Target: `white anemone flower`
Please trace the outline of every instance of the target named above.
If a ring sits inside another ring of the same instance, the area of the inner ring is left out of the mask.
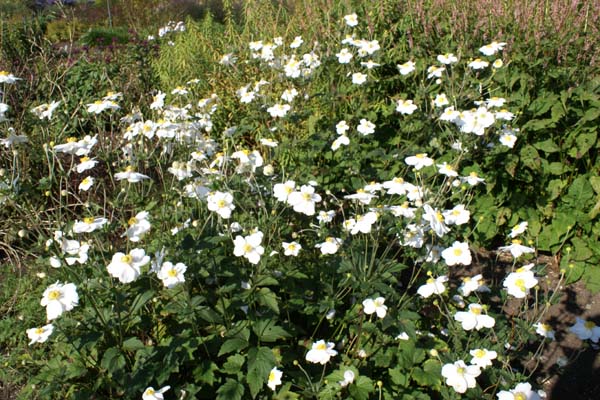
[[[321,201],[321,196],[315,192],[314,187],[309,185],[302,185],[299,191],[292,192],[287,198],[287,202],[293,207],[294,211],[310,216],[315,215],[315,204]]]
[[[409,115],[413,113],[418,107],[413,102],[413,100],[407,100],[401,99],[396,101],[396,111],[401,113],[402,114]]]
[[[132,166],[127,166],[125,170],[121,172],[115,174],[114,176],[116,180],[126,180],[131,183],[136,183],[141,181],[145,179],[150,179],[150,177],[146,175],[136,172]]]
[[[324,255],[328,255],[335,254],[338,250],[343,241],[339,238],[331,237],[327,237],[324,242],[316,244],[315,247],[320,249],[321,253]]]
[[[498,248],[499,251],[504,252],[510,252],[515,259],[520,257],[521,255],[535,252],[535,249],[527,246],[523,246],[521,240],[517,239],[513,239],[511,244],[507,246],[503,246]]]
[[[132,250],[127,254],[120,252],[115,253],[107,267],[108,273],[113,277],[117,278],[122,283],[129,283],[135,281],[141,273],[141,267],[145,265],[150,261],[150,257],[146,255],[144,249],[137,248]]]
[[[431,277],[427,280],[425,284],[420,286],[416,292],[423,298],[427,298],[434,294],[434,293],[439,295],[445,292],[446,288],[444,283],[448,281],[448,276],[440,276],[435,279]]]
[[[46,326],[27,329],[26,332],[30,340],[29,345],[36,343],[43,343],[47,341],[47,340],[53,332],[54,328],[52,324],[44,325]]]
[[[474,329],[479,330],[483,328],[492,328],[495,324],[494,318],[488,315],[482,313],[484,309],[480,304],[475,303],[471,303],[468,307],[469,311],[460,311],[455,314],[454,317],[455,320],[461,323],[463,329],[468,331]]]
[[[532,390],[531,384],[527,383],[518,383],[515,388],[508,391],[501,391],[497,393],[498,400],[541,400],[540,395],[536,392]]]
[[[574,325],[569,328],[569,331],[573,333],[581,340],[585,340],[590,339],[593,343],[597,343],[600,339],[600,328],[592,321],[587,321],[581,318],[577,317]]]
[[[533,268],[534,264],[528,264],[509,274],[508,275],[503,282],[503,286],[507,289],[508,294],[518,298],[525,298],[529,294],[529,290],[538,284],[538,280],[534,277],[534,272],[530,270]]]
[[[302,247],[298,242],[294,241],[292,242],[284,242],[283,241],[282,246],[284,250],[284,255],[289,256],[298,256],[299,253],[302,248]]]
[[[82,221],[76,220],[73,227],[73,233],[88,233],[92,232],[101,227],[109,221],[105,218],[101,217],[85,217]]]
[[[264,248],[261,244],[263,236],[263,232],[258,231],[250,235],[243,237],[239,235],[235,237],[234,244],[234,255],[238,257],[245,257],[249,262],[253,264],[257,264],[260,262],[260,258],[264,253]]]
[[[322,365],[326,364],[333,356],[337,355],[337,351],[334,350],[335,344],[332,342],[327,342],[327,344],[324,340],[320,340],[312,344],[311,350],[308,351],[305,357],[307,361],[314,363],[318,363]]]
[[[233,194],[226,192],[221,192],[217,191],[212,193],[207,196],[207,205],[209,210],[215,212],[220,216],[225,219],[229,219],[231,216],[231,212],[235,209],[235,205],[233,203]]]
[[[187,266],[181,262],[174,265],[168,261],[164,262],[157,273],[157,276],[162,282],[165,287],[170,289],[181,283],[185,282],[184,274],[187,270]]]
[[[368,298],[362,302],[363,310],[366,315],[370,315],[376,313],[379,318],[385,318],[387,311],[387,306],[384,305],[385,299],[382,297],[378,297],[374,299]]]
[[[474,388],[476,385],[476,379],[481,373],[479,366],[475,365],[466,365],[463,360],[459,360],[453,363],[445,364],[442,368],[441,374],[446,380],[446,384],[450,386],[458,393],[465,393],[468,388]]]
[[[128,220],[128,228],[122,236],[126,236],[130,241],[135,242],[139,242],[143,238],[144,234],[148,232],[151,228],[151,224],[149,220],[148,221],[149,214],[146,210],[138,213],[133,217]]]
[[[46,308],[47,316],[47,320],[52,320],[57,318],[63,314],[63,312],[72,310],[78,304],[79,300],[75,284],[71,283],[62,284],[57,281],[57,282],[49,286],[44,292],[40,304]]]
[[[433,159],[429,158],[426,153],[419,153],[414,156],[410,156],[406,158],[405,159],[405,163],[410,166],[412,166],[417,170],[433,165]]]
[[[163,393],[164,393],[170,389],[170,386],[166,386],[156,391],[153,387],[149,387],[144,391],[142,396],[142,400],[164,400],[164,398]]]
[[[466,265],[470,265],[472,261],[472,257],[469,248],[468,243],[455,241],[452,246],[442,251],[441,255],[448,266],[452,266],[458,264]]]
[[[273,189],[273,193],[276,199],[281,202],[288,202],[288,197],[294,192],[296,185],[295,181],[289,180],[284,183],[279,183],[274,185]]]
[[[485,349],[475,349],[470,351],[471,357],[472,355],[471,364],[476,365],[483,369],[487,367],[492,365],[492,360],[497,359],[497,352]]]

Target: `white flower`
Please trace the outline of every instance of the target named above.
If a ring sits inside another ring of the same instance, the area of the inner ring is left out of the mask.
[[[294,88],[290,88],[292,89],[285,89],[281,96],[281,99],[289,103],[290,101],[291,103],[298,94],[298,91]]]
[[[418,107],[413,103],[413,100],[409,100],[399,99],[396,103],[396,111],[405,114],[409,115],[413,113]]]
[[[523,233],[527,230],[528,226],[528,222],[526,221],[522,221],[513,227],[509,235],[512,239]]]
[[[452,246],[442,251],[441,255],[448,266],[452,266],[458,264],[466,265],[470,265],[472,261],[472,257],[470,252],[468,243],[455,241]]]
[[[484,283],[483,278],[481,274],[478,274],[472,277],[466,277],[462,278],[462,283],[458,290],[463,296],[469,296],[473,291],[482,292],[489,292],[490,290]]]
[[[80,158],[80,162],[75,168],[78,173],[81,173],[94,167],[94,166],[99,162],[94,159],[90,159],[90,158],[85,156],[85,157]]]
[[[420,286],[417,291],[417,292],[421,297],[426,298],[430,297],[434,293],[438,295],[444,293],[446,289],[444,283],[448,281],[448,276],[441,276],[435,279],[431,277],[427,280],[425,284]]]
[[[302,248],[302,246],[298,243],[294,241],[292,242],[284,242],[283,241],[282,246],[284,250],[284,255],[289,256],[297,256]]]
[[[353,27],[357,25],[358,23],[357,15],[356,13],[352,13],[345,16],[344,15],[344,20],[347,25],[351,27]]]
[[[294,211],[310,216],[315,215],[315,203],[321,202],[321,195],[314,193],[314,187],[307,185],[302,185],[299,191],[292,192],[288,197],[287,202],[293,207]]]
[[[494,96],[486,100],[487,107],[491,108],[492,107],[502,107],[506,101],[506,99]]]
[[[21,78],[19,78],[13,75],[13,74],[3,70],[1,70],[0,73],[0,83],[12,84],[16,82],[17,80],[21,80]]]
[[[376,313],[379,318],[385,318],[387,311],[387,306],[384,305],[385,300],[383,297],[379,297],[375,299],[369,298],[363,301],[362,304],[364,309],[363,310],[366,315],[370,315]]]
[[[463,360],[459,360],[453,363],[445,364],[442,368],[441,373],[444,378],[446,378],[446,384],[450,386],[458,393],[465,393],[468,388],[474,388],[476,385],[476,379],[481,373],[480,368],[475,365],[466,365]]]
[[[288,104],[276,104],[266,110],[268,111],[272,118],[280,117],[284,117],[291,108],[292,107]]]
[[[134,169],[132,166],[128,166],[123,172],[116,173],[114,176],[116,180],[126,180],[131,183],[135,183],[139,182],[144,179],[150,179],[150,177],[148,176],[134,171]]]
[[[88,260],[88,256],[87,254],[90,246],[86,243],[83,244],[76,240],[69,240],[65,238],[60,238],[61,246],[61,250],[65,253],[75,257],[66,257],[65,260],[68,265],[72,265],[76,262],[80,264],[84,264]]]
[[[576,323],[568,329],[569,331],[575,334],[581,340],[585,340],[590,339],[593,343],[597,343],[600,339],[600,328],[592,321],[587,321],[581,318],[576,317]]]
[[[105,218],[99,217],[96,218],[92,217],[86,217],[82,221],[76,220],[73,227],[73,233],[88,233],[92,232],[101,227],[109,221]]]
[[[492,328],[495,324],[495,320],[490,315],[482,314],[483,308],[480,304],[472,303],[468,305],[469,311],[460,311],[455,314],[454,317],[455,320],[461,323],[463,329],[468,331],[469,330],[475,329],[479,330],[483,328]]]
[[[343,48],[340,52],[336,54],[337,59],[338,57],[338,62],[341,64],[345,64],[349,63],[353,56],[353,55],[347,48]]]
[[[338,250],[340,246],[342,243],[342,239],[338,238],[331,237],[327,237],[324,242],[316,244],[315,247],[320,249],[321,253],[324,255],[331,254],[335,254]]]
[[[425,204],[423,208],[424,209],[424,213],[422,217],[425,221],[429,222],[431,229],[435,232],[438,237],[442,237],[451,230],[446,226],[444,222],[444,218],[441,212],[436,209],[434,210],[429,204]]]
[[[450,53],[445,53],[447,54],[439,55],[438,54],[437,59],[440,63],[448,65],[454,63],[458,62],[458,60],[456,56],[454,54]]]
[[[275,140],[270,138],[262,138],[261,140],[260,138],[260,143],[265,146],[273,148],[277,147],[279,143]]]
[[[151,224],[148,219],[149,215],[148,211],[143,211],[138,213],[133,217],[128,220],[128,228],[122,236],[126,236],[130,241],[135,242],[140,241],[143,237],[143,235],[151,229]]]
[[[174,265],[169,261],[163,263],[160,269],[157,273],[157,277],[162,280],[164,286],[168,288],[172,288],[180,283],[185,282],[184,274],[187,269],[186,265],[182,263],[178,263]]]
[[[143,249],[136,248],[132,250],[127,254],[119,252],[114,254],[107,268],[108,273],[113,277],[118,278],[121,283],[129,283],[135,281],[141,273],[140,268],[145,265],[150,261],[150,257],[146,255]]]
[[[447,210],[442,213],[443,214],[445,223],[449,225],[461,225],[469,222],[470,216],[470,211],[466,210],[464,205],[460,204],[456,206],[451,210]]]
[[[440,93],[442,94],[437,94],[433,101],[433,105],[436,107],[442,107],[449,104],[449,101],[447,97],[444,93]]]
[[[505,109],[501,109],[500,111],[495,112],[495,118],[499,120],[504,120],[509,121],[513,119],[514,118],[514,114],[511,112]]]
[[[305,357],[307,361],[314,363],[318,363],[323,365],[327,363],[333,356],[337,355],[337,351],[334,350],[335,344],[332,342],[327,342],[327,344],[324,340],[320,340],[312,344],[311,350],[308,351]]]
[[[466,182],[470,185],[473,186],[477,185],[477,184],[485,182],[485,180],[484,179],[479,177],[477,173],[478,172],[473,171],[471,172],[470,172],[468,176],[464,177],[460,177],[461,181]]]
[[[360,65],[365,67],[370,70],[381,65],[382,64],[376,63],[372,60],[369,59],[369,60],[365,62],[361,62]]]
[[[344,135],[346,131],[348,131],[350,128],[346,121],[344,120],[340,120],[336,125],[336,130],[337,134],[342,135]]]
[[[366,205],[370,204],[371,200],[378,197],[377,195],[368,192],[363,189],[358,189],[356,193],[344,196],[344,199],[355,200],[356,200],[362,204]]]
[[[264,247],[261,246],[263,236],[263,232],[258,231],[250,235],[243,237],[239,235],[235,237],[234,244],[235,246],[234,251],[234,255],[238,257],[244,256],[250,263],[254,264],[258,264],[260,260],[260,256],[264,254]]]
[[[372,225],[377,221],[378,217],[377,213],[370,211],[363,215],[357,215],[355,220],[350,219],[354,221],[350,230],[350,233],[353,235],[360,233],[371,233]]]
[[[541,400],[540,395],[534,391],[529,383],[518,383],[515,388],[509,391],[501,391],[497,393],[498,400]]]
[[[290,43],[289,47],[293,49],[296,48],[300,47],[300,46],[303,42],[303,40],[301,36],[296,36],[292,42]]]
[[[193,176],[192,169],[192,164],[185,162],[173,161],[172,166],[167,169],[170,173],[176,177],[178,181],[180,181]]]
[[[468,66],[473,69],[476,70],[482,69],[486,68],[489,64],[490,63],[486,61],[478,58],[469,63]]]
[[[406,158],[405,159],[405,163],[408,165],[412,166],[417,170],[419,170],[425,167],[433,165],[433,159],[427,157],[427,153],[419,153],[414,156],[410,156]]]
[[[484,46],[479,49],[480,52],[487,56],[495,55],[498,51],[503,50],[503,49],[506,44],[505,42],[498,42],[494,41],[489,44]]]
[[[358,128],[357,126],[357,131],[363,135],[364,136],[366,136],[374,133],[376,126],[376,125],[366,119],[361,119]]]
[[[357,85],[361,85],[367,81],[367,75],[359,72],[352,74],[352,83]]]
[[[163,393],[169,390],[171,386],[166,386],[158,390],[154,390],[154,388],[152,387],[148,387],[144,392],[142,396],[142,400],[164,400],[164,398]]]
[[[350,144],[350,142],[349,138],[345,135],[339,135],[334,141],[331,146],[332,151],[336,151],[341,145],[345,145],[346,146]]]
[[[52,324],[48,324],[44,326],[36,328],[27,329],[26,331],[27,335],[30,340],[29,345],[36,343],[42,343],[46,342],[49,337],[53,332],[54,328]]]
[[[537,285],[538,281],[531,270],[534,265],[532,264],[528,264],[509,274],[503,282],[503,285],[507,290],[509,294],[517,298],[524,298],[529,294],[529,290]]]
[[[78,187],[79,190],[82,191],[86,191],[90,189],[93,185],[95,181],[93,177],[89,176],[88,176],[81,181]]]
[[[296,185],[294,181],[289,180],[284,183],[275,184],[273,190],[274,195],[277,200],[281,202],[287,202],[290,194],[293,193]]]
[[[497,352],[484,349],[475,349],[470,351],[470,355],[474,358],[471,359],[471,364],[476,365],[483,369],[487,367],[492,365],[492,360],[497,359]]]
[[[351,370],[346,370],[343,375],[344,379],[342,381],[338,381],[341,387],[345,387],[354,382],[355,376],[354,372]]]
[[[415,69],[415,63],[412,61],[407,61],[407,62],[403,64],[397,65],[398,71],[399,71],[401,75],[407,75],[414,71]]]
[[[99,114],[104,111],[107,110],[116,110],[120,108],[118,104],[111,100],[98,100],[93,103],[87,104],[87,112],[90,113]]]
[[[521,241],[518,239],[513,239],[511,244],[507,246],[503,246],[498,248],[499,251],[504,252],[510,252],[515,259],[526,253],[534,253],[536,249],[521,245]]]
[[[71,283],[62,284],[57,281],[57,282],[49,286],[44,292],[40,304],[46,308],[47,316],[48,321],[58,318],[63,312],[72,310],[78,304],[79,298],[77,293],[75,284]]]
[[[212,193],[207,196],[207,205],[209,210],[216,212],[220,216],[225,219],[230,219],[232,210],[235,209],[235,205],[233,203],[233,194],[226,192],[221,192],[217,191]]]
[[[452,165],[448,164],[446,163],[448,162],[444,162],[441,164],[437,164],[438,170],[439,173],[449,177],[456,177],[459,175],[458,174]]]
[[[157,109],[162,109],[164,105],[164,100],[166,96],[166,94],[161,91],[160,91],[154,96],[153,97],[153,101],[150,105],[150,108],[154,110]]]
[[[436,78],[440,78],[442,77],[442,73],[445,71],[445,67],[431,66],[427,68],[427,78],[430,79],[435,77]]]
[[[515,144],[517,139],[516,135],[513,134],[512,131],[504,131],[500,136],[500,140],[499,138],[500,143],[510,148],[513,148]]]
[[[533,326],[536,330],[537,334],[549,339],[554,340],[555,340],[555,332],[549,324],[538,322],[533,325]]]
[[[31,111],[33,113],[41,120],[46,119],[50,120],[52,117],[53,113],[60,103],[60,101],[54,101],[49,104],[43,104],[33,108]]]
[[[336,212],[332,210],[326,211],[321,210],[323,211],[319,211],[317,218],[320,224],[321,223],[328,223],[332,221],[336,213]]]
[[[282,384],[281,378],[283,374],[281,370],[277,369],[277,367],[273,367],[269,374],[268,378],[267,385],[271,390],[275,391],[277,386]]]

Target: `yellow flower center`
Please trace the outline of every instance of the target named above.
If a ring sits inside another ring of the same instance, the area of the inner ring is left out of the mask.
[[[524,280],[519,278],[515,280],[515,286],[521,290],[521,291],[525,292],[526,290],[526,288]]]
[[[269,375],[269,379],[268,377],[269,382],[274,381],[275,379],[275,375],[274,371],[271,371]]]
[[[77,138],[73,137],[69,137],[68,139],[67,137],[67,143],[72,143],[77,142]]]
[[[303,193],[302,195],[305,201],[310,201],[311,199],[311,194],[309,193]]]
[[[128,166],[125,168],[125,172],[134,172],[134,167],[132,166]]]
[[[243,248],[245,253],[247,253],[253,250],[253,247],[249,244],[245,244]]]
[[[477,349],[475,352],[475,357],[478,358],[482,358],[486,355],[486,351],[481,349]]]
[[[61,296],[61,292],[58,290],[53,290],[48,293],[48,298],[51,300],[56,300],[60,298]]]
[[[96,105],[102,105],[103,103],[103,101],[101,100],[97,100],[93,103]]]
[[[420,159],[422,159],[426,157],[426,154],[422,153],[418,153],[420,154],[417,154],[414,156]]]
[[[426,282],[428,284],[432,284],[436,281],[432,278],[429,278]]]
[[[90,160],[90,158],[86,156],[80,158],[80,163],[82,163],[86,162]]]
[[[87,217],[82,220],[87,224],[92,224],[94,221],[95,220],[94,217]]]
[[[222,199],[217,202],[218,209],[219,208],[224,208],[226,205],[226,201]]]
[[[438,222],[444,222],[444,218],[441,212],[439,211],[437,211],[435,216]]]
[[[521,240],[517,239],[513,239],[512,242],[512,244],[520,245],[522,242]]]
[[[453,254],[458,257],[459,256],[461,256],[463,252],[460,248],[457,248],[453,250]]]
[[[132,260],[132,256],[128,254],[121,257],[121,262],[128,264],[131,264]]]
[[[135,224],[139,222],[138,221],[135,217],[131,217],[128,221],[128,225],[130,226]]]
[[[514,400],[527,400],[527,396],[523,393],[522,392],[518,392],[513,394],[514,398]]]
[[[470,312],[474,314],[479,315],[481,314],[482,309],[478,307],[472,307],[470,310]]]
[[[316,347],[317,350],[326,350],[327,348],[326,344],[324,343],[319,343]]]
[[[465,372],[465,368],[461,367],[458,367],[456,371],[457,373],[458,374],[463,375]]]
[[[592,329],[596,327],[595,323],[591,321],[586,321],[584,324],[585,328],[588,329]]]
[[[81,183],[84,185],[87,185],[92,183],[91,179],[89,178],[91,177],[87,177],[83,179]]]
[[[36,335],[40,335],[44,332],[42,328],[37,328],[36,330],[35,328],[35,333]]]
[[[478,174],[475,172],[471,172],[470,171],[469,176],[474,178],[478,177]]]
[[[167,275],[170,277],[176,277],[177,275],[177,271],[174,269],[170,269],[169,271],[168,269]]]
[[[0,76],[8,76],[9,74],[9,72],[3,70],[1,71],[0,72]]]
[[[329,243],[333,243],[334,242],[334,238],[332,237],[328,237],[324,240]]]
[[[296,245],[294,244],[289,244],[288,246],[288,250],[293,251],[296,249]]]
[[[150,388],[146,390],[146,394],[151,396],[152,395],[156,394],[154,393],[156,392],[152,389]]]

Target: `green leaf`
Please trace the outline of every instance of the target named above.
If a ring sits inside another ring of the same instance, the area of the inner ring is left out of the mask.
[[[264,287],[258,291],[256,295],[258,300],[261,305],[266,306],[279,315],[279,309],[277,301],[277,295],[268,288]]]
[[[349,385],[348,389],[350,394],[353,399],[364,400],[369,400],[369,394],[375,390],[373,381],[369,378],[361,375],[357,378],[353,384]]]
[[[271,349],[267,347],[260,347],[256,348],[251,348],[248,353],[248,373],[246,379],[249,386],[252,398],[255,398],[258,393],[266,382],[269,376],[270,371],[276,363],[274,355]]]
[[[288,332],[281,327],[276,325],[274,320],[259,320],[254,323],[252,327],[253,332],[255,333],[260,341],[267,342],[274,342],[280,339],[290,338],[291,336]]]
[[[198,383],[205,383],[211,386],[215,383],[215,376],[214,372],[219,370],[218,366],[214,362],[207,360],[202,360],[196,368],[194,369],[193,374],[194,380]]]
[[[125,367],[126,362],[124,357],[118,348],[113,347],[106,350],[102,358],[100,363],[101,367],[108,371],[109,373],[114,374],[118,372]]]
[[[597,137],[597,132],[595,131],[585,133],[577,133],[575,140],[575,146],[568,151],[568,155],[573,158],[579,159],[583,157],[596,143]]]
[[[441,382],[441,367],[438,361],[433,359],[429,359],[423,364],[423,368],[415,368],[412,372],[412,377],[418,385],[425,386],[434,387],[438,386]]]
[[[135,337],[130,337],[123,342],[123,349],[125,350],[134,351],[145,348],[145,346],[141,340],[139,338]]]
[[[234,375],[238,375],[241,369],[245,362],[245,357],[240,354],[235,354],[228,357],[226,362],[223,365],[222,371],[226,373]]]
[[[244,386],[240,383],[232,379],[227,379],[226,383],[220,387],[217,391],[217,400],[241,400],[244,393]]]
[[[407,387],[409,382],[409,378],[403,373],[401,371],[398,367],[393,369],[388,369],[388,373],[391,379],[394,384],[403,387]]]
[[[579,209],[585,206],[588,201],[593,197],[593,190],[591,185],[588,180],[585,176],[580,176],[576,178],[570,186],[567,194],[564,198],[564,201],[571,204]]]
[[[131,315],[135,315],[155,294],[156,293],[152,290],[148,290],[136,296],[130,308],[129,313]]]
[[[546,153],[552,153],[560,151],[560,149],[552,139],[548,139],[543,141],[535,143],[533,145],[536,149],[540,150]]]
[[[600,177],[595,176],[591,176],[589,179],[591,185],[593,189],[596,194],[600,194]]]
[[[249,344],[248,341],[241,338],[234,338],[228,340],[224,342],[219,351],[218,355],[219,357],[222,355],[227,354],[233,351],[243,350],[248,347]]]

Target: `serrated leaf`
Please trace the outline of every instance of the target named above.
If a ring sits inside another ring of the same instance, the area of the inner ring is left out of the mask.
[[[348,386],[349,392],[353,399],[364,400],[369,400],[369,394],[375,390],[373,381],[369,378],[361,375],[357,378],[353,384]]]
[[[228,357],[227,360],[223,365],[222,371],[226,373],[235,375],[239,374],[241,369],[245,362],[245,357],[240,354],[235,354]]]
[[[194,380],[198,383],[205,383],[211,386],[215,383],[215,376],[214,372],[219,370],[218,366],[214,362],[207,360],[202,360],[196,368],[194,369],[193,374]]]
[[[228,378],[224,385],[221,386],[217,391],[217,400],[241,400],[244,393],[244,386],[240,383],[236,381]]]
[[[126,365],[125,359],[118,348],[113,347],[106,350],[101,360],[100,366],[112,374],[119,372]]]
[[[554,153],[560,151],[560,149],[552,139],[548,139],[543,141],[535,143],[533,145],[536,149],[540,150],[546,153]]]
[[[230,353],[234,351],[238,351],[243,350],[248,347],[249,343],[245,340],[240,338],[234,338],[228,340],[224,342],[219,351],[218,355],[219,357],[226,354]]]
[[[255,398],[258,393],[266,382],[271,370],[276,363],[274,355],[270,348],[264,347],[250,348],[248,355],[248,373],[246,378],[249,386],[252,398]]]
[[[256,295],[258,300],[260,304],[269,308],[276,313],[279,314],[279,309],[276,294],[269,289],[264,287],[258,291]]]
[[[274,320],[260,320],[253,323],[252,329],[260,341],[267,342],[274,342],[278,340],[291,337],[289,333],[281,327],[276,325]]]

